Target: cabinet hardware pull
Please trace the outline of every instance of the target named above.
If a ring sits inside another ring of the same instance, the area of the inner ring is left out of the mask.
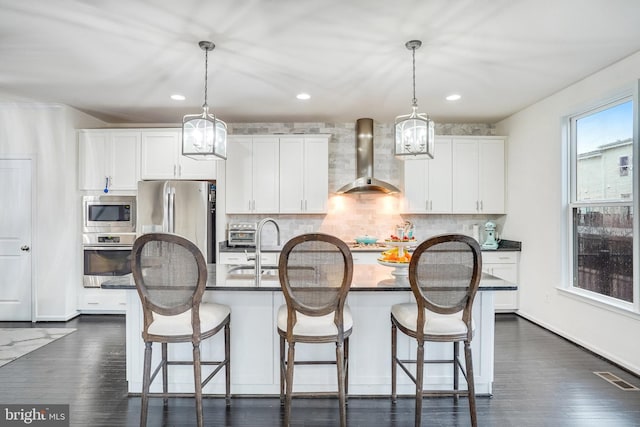
[[[481,199],[480,204],[480,210],[483,211],[483,202]]]

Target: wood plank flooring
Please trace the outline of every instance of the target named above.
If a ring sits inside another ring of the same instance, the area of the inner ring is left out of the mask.
[[[496,366],[493,398],[478,397],[479,426],[556,427],[562,426],[597,427],[640,426],[640,392],[623,391],[594,375],[593,371],[608,371],[639,387],[640,379],[549,332],[515,315],[497,315],[496,324]],[[65,323],[50,322],[39,324],[0,322],[0,327],[75,327],[77,331],[0,368],[0,403],[70,403],[71,426],[137,426],[139,418],[139,397],[127,397],[125,375],[125,325],[123,316],[84,315]],[[234,398],[230,409],[225,408],[224,399],[205,399],[205,425],[210,426],[258,427],[282,425],[282,415],[278,398]],[[386,398],[351,398],[347,409],[349,426],[413,426],[413,399],[400,399],[396,406]],[[339,425],[337,401],[333,399],[293,399],[292,426],[326,427]],[[450,398],[426,398],[424,402],[423,426],[470,426],[466,398],[455,406]],[[195,426],[193,399],[170,399],[169,407],[163,409],[161,399],[151,399],[148,426]]]

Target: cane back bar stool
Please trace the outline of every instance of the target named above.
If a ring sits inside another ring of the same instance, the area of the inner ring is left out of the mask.
[[[467,236],[456,234],[447,234],[433,237],[421,243],[414,252],[409,265],[409,280],[416,303],[394,304],[391,309],[392,339],[392,400],[395,404],[397,398],[396,385],[398,365],[407,374],[416,385],[415,426],[421,426],[422,401],[425,394],[438,394],[453,395],[456,403],[460,394],[468,396],[471,421],[473,426],[477,426],[472,356],[470,345],[474,332],[474,326],[472,318],[472,305],[479,285],[482,264],[480,247],[475,240]],[[453,390],[423,390],[424,363],[451,363],[453,367]],[[424,341],[445,342],[453,342],[453,358],[449,360],[424,360]],[[397,355],[397,329],[417,340],[417,356],[415,360],[400,360]],[[467,390],[459,390],[458,384],[459,380],[458,371],[462,372],[467,382]],[[459,359],[459,342],[464,342],[465,369]],[[405,364],[416,364],[415,378]]]
[[[146,427],[149,397],[163,397],[165,407],[170,396],[180,397],[195,396],[197,425],[203,427],[202,400],[202,389],[221,369],[225,367],[226,385],[226,404],[230,404],[230,308],[224,305],[209,303],[201,303],[207,280],[207,272],[206,263],[202,254],[196,245],[181,236],[162,233],[148,233],[137,238],[132,249],[132,271],[138,293],[141,300],[144,318],[142,337],[145,343],[143,384],[142,395],[140,425]],[[193,365],[194,379],[194,393],[177,393],[168,391],[168,367],[174,365]],[[200,342],[215,335],[224,328],[225,354],[223,361],[201,361]],[[167,354],[168,343],[180,343],[191,342],[193,346],[193,361],[169,360]],[[152,375],[151,370],[152,345],[155,341],[161,343],[162,358]],[[149,393],[150,385],[162,369],[163,393]],[[202,382],[201,365],[216,365],[215,369]]]
[[[283,248],[279,260],[279,277],[286,304],[279,308],[277,319],[277,329],[280,336],[280,369],[281,401],[285,407],[285,425],[289,425],[293,387],[294,365],[310,365],[335,364],[337,368],[337,378],[341,425],[346,425],[346,398],[348,383],[348,343],[352,330],[353,322],[350,310],[345,303],[353,275],[353,262],[352,255],[346,243],[336,237],[320,233],[300,235],[289,240]],[[295,361],[295,343],[330,343],[336,343],[336,361]],[[285,349],[288,344],[288,351],[285,360]]]

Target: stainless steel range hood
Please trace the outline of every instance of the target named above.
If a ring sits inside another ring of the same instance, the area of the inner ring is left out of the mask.
[[[374,151],[373,136],[374,132],[373,125],[373,119],[367,118],[361,118],[356,121],[355,133],[356,139],[356,180],[346,185],[337,190],[337,194],[365,192],[376,192],[389,194],[401,192],[398,188],[386,182],[374,178],[373,174],[374,160]]]

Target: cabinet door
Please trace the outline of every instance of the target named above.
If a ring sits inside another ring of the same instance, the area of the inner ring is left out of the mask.
[[[126,132],[118,131],[113,131],[110,136],[110,154],[106,158],[109,163],[107,170],[110,178],[110,190],[137,190],[137,183],[140,177],[140,141],[141,137],[139,131]]]
[[[305,197],[304,190],[305,184],[303,179],[307,165],[305,163],[305,140],[302,138],[284,138],[280,139],[279,168],[279,209],[280,213],[299,213],[304,212],[304,205]]]
[[[253,213],[278,213],[279,209],[279,139],[268,137],[266,138],[253,138]]]
[[[146,131],[142,130],[141,153],[141,179],[174,179],[177,175],[176,150],[180,140],[180,134],[174,130],[162,130]]]
[[[196,160],[182,155],[182,135],[180,131],[180,136],[178,140],[178,149],[176,154],[178,157],[178,178],[185,180],[215,180],[217,177],[217,166],[218,160],[212,159],[206,159]]]
[[[305,144],[303,177],[304,181],[304,213],[326,213],[328,200],[328,137],[304,137]]]
[[[430,213],[452,213],[452,142],[450,138],[438,139],[437,137],[435,144],[434,159],[430,160],[426,160],[428,168],[427,174],[429,209]]]
[[[105,159],[107,155],[108,136],[106,131],[79,131],[79,190],[104,190],[106,183],[106,178],[108,175],[105,169],[106,165]]]
[[[479,172],[479,163],[478,144],[477,140],[459,140],[453,139],[453,176],[452,201],[453,213],[477,213],[479,208],[478,180]]]
[[[420,160],[404,160],[404,212],[409,213],[428,213],[429,209],[428,190],[428,162],[431,160],[418,159]]]
[[[250,213],[252,209],[253,196],[252,141],[252,137],[230,137],[228,141],[226,167],[226,207],[227,213]]]
[[[504,150],[504,140],[500,139],[494,140],[483,140],[479,141],[479,186],[480,212],[485,213],[500,214],[505,212],[505,173]]]

